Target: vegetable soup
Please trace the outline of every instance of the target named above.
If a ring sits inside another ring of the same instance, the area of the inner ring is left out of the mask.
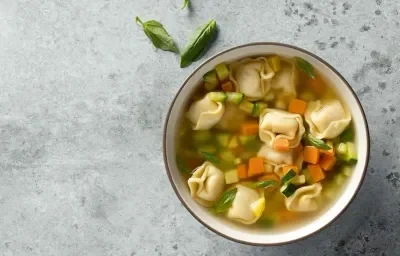
[[[266,228],[275,228],[292,225],[312,217],[319,213],[338,197],[357,160],[357,154],[354,142],[354,131],[352,127],[352,118],[347,106],[341,101],[330,87],[328,83],[310,63],[298,57],[290,58],[274,55],[241,59],[230,63],[221,63],[204,75],[203,80],[190,100],[179,127],[176,160],[180,171],[187,182],[191,196],[196,202],[209,209],[212,213],[228,219],[234,222]]]

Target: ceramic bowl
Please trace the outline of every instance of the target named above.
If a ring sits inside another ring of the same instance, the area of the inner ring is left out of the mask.
[[[363,181],[366,171],[370,148],[369,135],[367,121],[361,105],[355,93],[349,84],[338,71],[321,58],[310,52],[294,46],[277,43],[267,43],[261,42],[242,45],[223,51],[208,59],[195,69],[183,83],[172,102],[165,121],[163,141],[163,151],[166,170],[171,184],[179,199],[189,212],[202,224],[214,232],[224,237],[237,242],[254,245],[276,245],[290,243],[313,235],[327,226],[343,213],[355,197]],[[358,152],[358,160],[353,173],[345,187],[334,203],[313,220],[299,227],[285,230],[273,229],[258,229],[236,224],[226,219],[215,216],[191,198],[187,183],[179,173],[175,159],[176,151],[176,137],[179,119],[182,118],[183,111],[187,108],[186,103],[205,73],[221,62],[227,62],[248,57],[267,54],[276,54],[289,57],[298,56],[310,62],[324,76],[329,80],[340,99],[349,107],[352,115],[356,136],[355,141]]]

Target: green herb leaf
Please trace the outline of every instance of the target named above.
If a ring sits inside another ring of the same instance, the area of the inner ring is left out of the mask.
[[[252,183],[250,186],[252,188],[266,188],[278,185],[279,183],[277,181],[273,180],[263,180],[265,181],[260,181]]]
[[[354,136],[354,131],[352,127],[350,125],[340,136],[340,142],[348,142],[353,140]]]
[[[179,156],[177,156],[176,159],[176,163],[179,171],[186,174],[191,174],[192,172],[193,171],[189,169],[186,164],[183,158]]]
[[[189,66],[192,62],[200,57],[206,48],[213,38],[216,31],[216,21],[213,19],[207,23],[198,28],[193,34],[190,38],[182,53],[180,66],[183,68]]]
[[[206,159],[204,160],[217,164],[221,163],[220,162],[220,160],[215,154],[206,152],[201,152],[201,155]]]
[[[299,57],[294,57],[295,60],[298,68],[310,77],[314,79],[315,79],[315,75],[313,66],[307,61]]]
[[[227,211],[230,207],[232,204],[237,192],[237,188],[234,188],[230,190],[224,192],[221,197],[215,205],[214,204],[213,211],[217,213],[221,213]]]
[[[161,49],[165,51],[169,51],[178,53],[179,51],[174,42],[172,38],[165,29],[162,24],[157,21],[153,20],[151,20],[146,22],[142,22],[139,17],[136,17],[136,23],[141,25],[143,28],[144,32],[146,35],[151,41],[155,47]]]
[[[189,0],[184,0],[183,6],[182,6],[181,10],[182,10],[188,6],[189,4]]]
[[[330,146],[324,143],[324,141],[315,137],[310,133],[311,134],[309,134],[305,136],[307,143],[319,149],[326,150],[330,150],[331,148]]]

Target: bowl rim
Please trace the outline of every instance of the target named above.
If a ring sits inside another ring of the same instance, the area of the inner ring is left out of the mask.
[[[232,47],[217,53],[204,61],[194,70],[191,73],[182,84],[170,104],[163,127],[163,159],[165,168],[171,185],[175,193],[183,205],[194,218],[204,226],[213,232],[227,239],[238,243],[255,246],[276,246],[289,244],[306,239],[318,233],[326,228],[335,221],[346,211],[357,195],[365,179],[367,169],[370,155],[370,136],[368,124],[364,109],[354,90],[344,77],[331,65],[320,57],[302,48],[288,44],[276,42],[253,42]],[[185,202],[179,193],[177,188],[172,178],[170,169],[167,162],[166,142],[167,134],[167,128],[171,112],[177,98],[182,90],[193,75],[199,71],[199,69],[215,58],[223,54],[242,48],[252,46],[260,46],[258,45],[269,46],[280,46],[300,51],[318,60],[336,74],[343,82],[347,87],[355,99],[362,115],[367,137],[367,149],[363,172],[361,179],[352,197],[339,213],[330,221],[315,231],[305,236],[288,241],[276,243],[255,243],[233,238],[220,232],[207,224],[196,215]]]

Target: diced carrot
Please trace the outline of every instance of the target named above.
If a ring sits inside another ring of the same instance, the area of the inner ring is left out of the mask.
[[[295,171],[298,175],[299,171],[297,166],[290,165],[286,165],[288,166],[283,166],[282,169],[282,171],[284,175],[288,172],[290,171],[288,170],[292,170]]]
[[[298,114],[303,115],[307,107],[307,102],[306,102],[302,100],[296,99],[292,99],[289,105],[289,112]]]
[[[308,166],[309,172],[312,178],[312,179],[315,183],[320,181],[325,178],[325,175],[320,165],[318,164],[309,164]]]
[[[281,151],[288,152],[290,150],[289,143],[288,139],[284,138],[277,138],[274,140],[273,147],[275,151]]]
[[[314,92],[319,95],[323,94],[325,88],[325,84],[321,76],[317,75],[316,75],[315,79],[311,78],[308,79],[307,84],[310,89]]]
[[[263,175],[257,178],[259,179],[256,180],[260,181],[269,180],[274,180],[279,182],[280,180],[280,179],[276,174],[272,173],[268,173],[268,174]]]
[[[327,155],[334,156],[335,154],[334,145],[333,147],[333,142],[330,140],[328,140],[327,139],[326,144],[332,148],[329,150],[322,150],[321,148],[320,152]]]
[[[335,156],[327,155],[323,155],[320,161],[320,166],[326,171],[332,170],[336,162],[336,158]]]
[[[252,177],[263,174],[264,172],[264,162],[262,157],[254,157],[249,159],[248,177]]]
[[[244,135],[256,135],[258,134],[259,126],[258,122],[250,121],[248,122],[246,122],[242,123],[241,128],[241,133]]]
[[[226,92],[231,92],[233,91],[233,87],[232,82],[229,81],[224,83],[221,85],[222,90]]]
[[[247,172],[247,165],[245,164],[241,164],[237,166],[237,168],[239,179],[246,179],[248,177]]]
[[[315,148],[317,147],[310,146],[306,146],[304,149],[303,154],[303,160],[306,162],[314,164],[317,164],[319,161],[320,156],[319,149]]]
[[[303,153],[303,146],[300,142],[299,145],[293,149],[294,154],[299,155],[297,154]]]
[[[289,211],[286,209],[279,211],[278,214],[279,222],[283,223],[286,222],[290,222],[296,219],[297,214],[295,212]]]

